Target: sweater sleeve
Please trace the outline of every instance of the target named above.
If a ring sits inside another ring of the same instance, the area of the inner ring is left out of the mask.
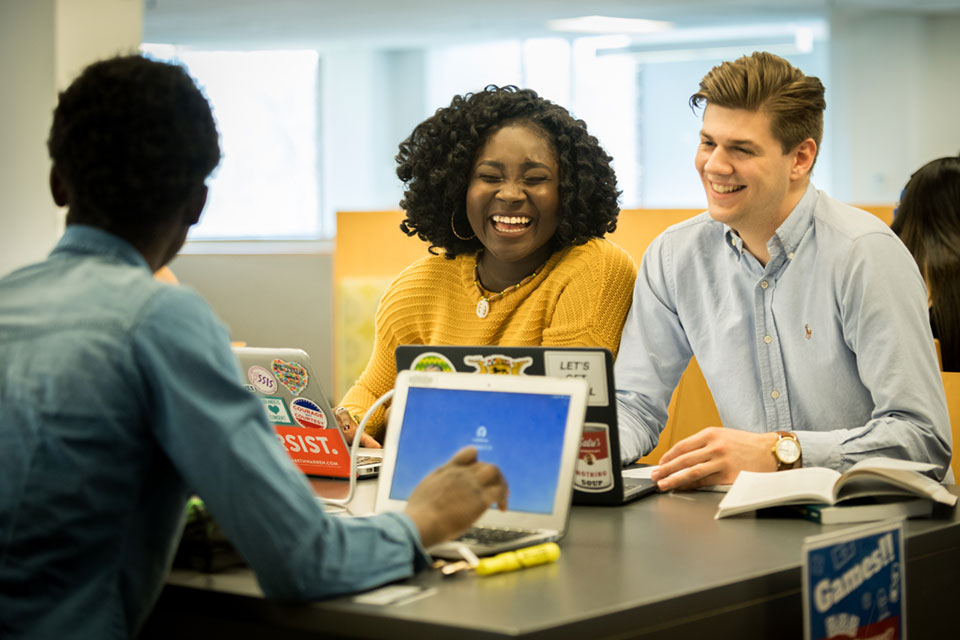
[[[600,346],[609,349],[616,357],[625,320],[630,307],[637,270],[636,264],[626,251],[609,241],[600,239],[589,244],[563,261],[563,269],[570,275],[559,295],[550,326],[543,332],[543,344],[549,346]]]

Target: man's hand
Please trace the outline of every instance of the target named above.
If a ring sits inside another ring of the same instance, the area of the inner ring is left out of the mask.
[[[496,466],[477,461],[477,451],[472,447],[467,447],[457,452],[449,462],[435,470],[423,479],[410,495],[405,512],[417,526],[423,545],[427,547],[460,535],[496,501],[501,510],[506,510],[508,489],[502,474]]]
[[[357,421],[353,418],[347,409],[343,407],[337,407],[334,411],[335,416],[338,423],[347,443],[351,444],[357,431],[358,425]],[[364,431],[361,435],[360,446],[372,448],[382,448],[380,444],[371,436]]]
[[[779,437],[777,433],[754,433],[731,428],[708,427],[676,444],[661,457],[659,466],[651,475],[662,491],[677,489],[692,489],[704,486],[720,484],[732,484],[741,470],[758,471],[777,471],[777,462],[772,450]]]

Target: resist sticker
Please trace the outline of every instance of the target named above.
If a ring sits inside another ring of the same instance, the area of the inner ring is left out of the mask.
[[[288,362],[278,358],[272,361],[272,370],[280,384],[289,390],[292,395],[297,396],[305,389],[308,383],[308,374],[305,367],[295,362]]]
[[[275,393],[278,389],[277,382],[272,373],[264,367],[256,365],[249,368],[247,374],[247,378],[257,391],[264,394],[270,394]]]
[[[290,411],[295,422],[301,426],[307,428],[323,429],[327,427],[327,420],[325,415],[319,405],[306,398],[294,398],[290,404]]]
[[[278,397],[259,397],[263,405],[268,419],[272,424],[287,425],[292,425],[293,423],[285,406],[283,398]]]

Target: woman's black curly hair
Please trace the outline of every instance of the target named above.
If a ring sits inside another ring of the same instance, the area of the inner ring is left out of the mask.
[[[207,100],[183,67],[131,55],[104,60],[90,65],[59,97],[48,141],[48,148],[55,170],[69,190],[71,220],[122,233],[141,233],[163,222],[198,189],[220,160],[218,133]]]
[[[451,219],[464,237],[472,234],[466,215],[466,194],[477,153],[490,136],[505,126],[517,123],[532,123],[549,137],[557,153],[560,177],[559,186],[558,228],[551,241],[552,251],[572,245],[584,244],[587,240],[614,231],[619,211],[616,177],[610,163],[612,159],[589,132],[584,121],[574,119],[566,109],[538,96],[534,90],[489,85],[483,91],[454,97],[451,103],[417,126],[409,137],[399,145],[397,174],[406,187],[400,205],[407,213],[400,230],[432,243],[430,249],[441,248],[448,258],[482,249],[482,244],[475,236],[466,241],[456,237],[451,227]]]

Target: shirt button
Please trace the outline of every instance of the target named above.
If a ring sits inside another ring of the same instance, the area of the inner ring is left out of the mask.
[[[735,238],[731,238],[731,245],[734,247],[736,247],[736,240]]]
[[[766,344],[770,344],[772,341],[772,337],[768,335],[765,335],[763,339]]]
[[[779,398],[780,393],[776,390],[773,390],[770,395],[771,395],[771,398],[775,399]]]
[[[764,280],[760,283],[761,288],[766,289],[767,289],[769,285],[768,281]]]
[[[789,253],[788,253],[787,257],[792,260],[794,258],[794,254],[795,253],[791,252]]]

